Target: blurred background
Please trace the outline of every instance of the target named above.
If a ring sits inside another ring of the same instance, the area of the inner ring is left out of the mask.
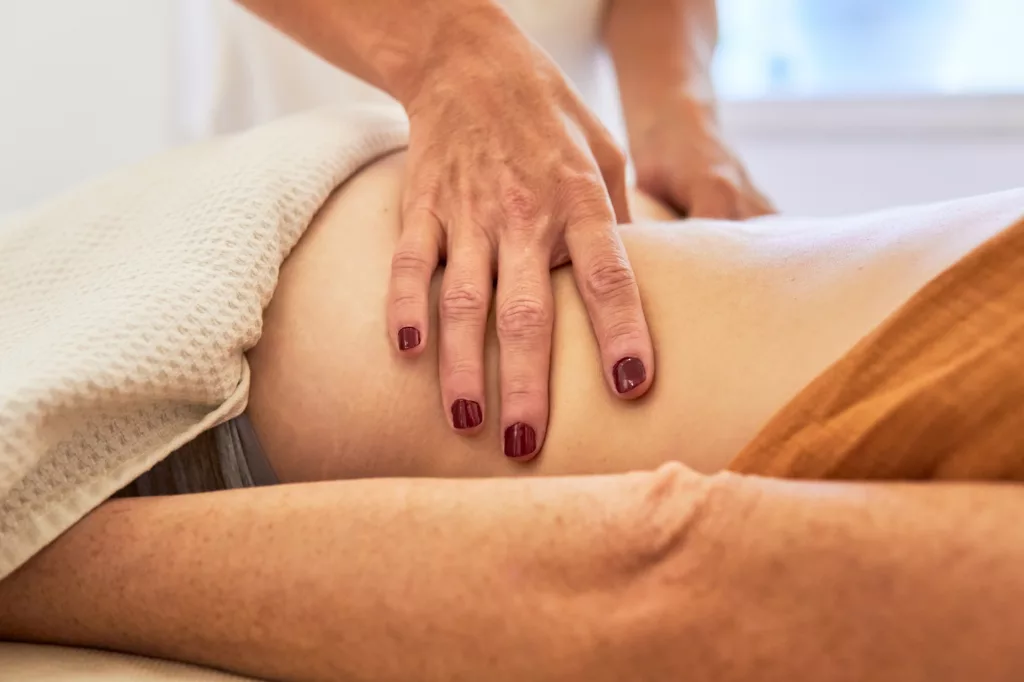
[[[715,71],[727,131],[760,184],[786,213],[826,215],[938,200],[1024,185],[1024,0],[720,0],[721,40]],[[190,109],[203,106],[202,92],[210,87],[209,51],[216,49],[208,0],[2,0],[0,16],[0,212],[22,208],[85,179],[183,142]]]

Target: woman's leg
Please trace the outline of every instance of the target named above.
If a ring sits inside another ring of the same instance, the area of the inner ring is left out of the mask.
[[[391,254],[398,232],[403,155],[395,155],[365,170],[335,194],[283,267],[279,287],[266,314],[263,338],[249,356],[254,371],[249,413],[275,470],[284,481],[386,476],[471,476],[594,473],[653,467],[674,458],[705,472],[724,467],[774,412],[936,274],[1021,215],[1021,193],[837,220],[767,221],[743,224],[692,221],[624,226],[622,235],[638,278],[658,357],[658,378],[649,396],[626,404],[607,395],[587,317],[567,268],[554,273],[556,309],[550,421],[545,449],[536,462],[526,465],[502,457],[496,415],[497,343],[488,338],[489,393],[483,432],[470,438],[456,434],[448,424],[449,406],[440,405],[434,333],[426,352],[415,361],[399,357],[386,333],[384,306]]]

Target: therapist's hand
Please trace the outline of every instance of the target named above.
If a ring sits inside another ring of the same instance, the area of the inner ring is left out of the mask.
[[[637,174],[637,187],[669,204],[682,216],[740,220],[776,212],[771,203],[753,183],[739,158],[728,146],[722,136],[712,107],[683,96],[646,106],[644,111],[632,112],[634,123],[631,132],[631,150]]]
[[[550,269],[571,259],[576,282],[587,307],[600,351],[603,372],[610,392],[622,398],[635,398],[647,392],[654,375],[654,355],[637,285],[614,224],[628,220],[624,156],[545,54],[507,25],[463,52],[438,57],[406,106],[412,126],[403,207],[403,232],[393,258],[388,307],[389,332],[399,351],[412,356],[422,351],[430,334],[437,334],[442,401],[453,428],[468,435],[498,414],[485,402],[484,341],[493,291],[500,353],[500,421],[505,456],[526,460],[537,454],[543,442],[548,419],[548,388],[554,313]],[[439,303],[439,329],[430,329],[429,283],[440,258],[446,263]]]

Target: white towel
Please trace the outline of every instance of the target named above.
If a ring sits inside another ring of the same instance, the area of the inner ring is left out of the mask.
[[[279,267],[330,193],[364,164],[407,143],[405,116],[396,108],[365,106],[322,110],[292,117],[248,132],[176,151],[111,175],[0,224],[0,580],[112,494],[200,432],[243,411],[250,381],[244,352],[255,344],[261,333],[262,313],[276,286]]]

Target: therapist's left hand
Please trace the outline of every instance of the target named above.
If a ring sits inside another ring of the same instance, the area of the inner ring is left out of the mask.
[[[630,132],[631,151],[636,169],[638,188],[669,204],[683,217],[698,217],[732,220],[740,220],[776,212],[771,203],[753,183],[742,163],[722,137],[713,107],[687,98],[677,98],[663,102],[642,112],[632,112],[634,123]]]

